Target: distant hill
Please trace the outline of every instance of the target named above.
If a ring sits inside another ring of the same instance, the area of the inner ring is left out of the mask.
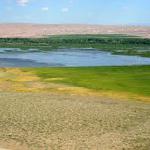
[[[33,38],[44,36],[51,35],[55,35],[74,34],[126,34],[139,36],[147,38],[150,38],[150,26],[121,26],[103,25],[79,25],[74,24],[70,25],[64,24],[60,25],[56,24],[49,25],[39,24],[0,24],[0,36],[1,38],[5,38],[9,37],[11,38],[16,37],[20,38],[19,37],[23,38],[24,37],[35,37]]]

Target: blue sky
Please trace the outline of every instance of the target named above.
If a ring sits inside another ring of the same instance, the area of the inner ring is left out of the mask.
[[[143,25],[150,25],[150,0],[0,0],[0,23],[6,23],[6,22],[10,23],[14,22],[33,23],[38,23],[59,24],[65,23],[88,24],[112,24]]]

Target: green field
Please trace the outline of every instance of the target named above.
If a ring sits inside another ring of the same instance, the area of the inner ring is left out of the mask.
[[[94,48],[105,51],[108,51],[114,54],[136,55],[147,57],[150,57],[150,39],[146,39],[134,36],[120,35],[60,35],[58,36],[52,36],[41,38],[0,38],[0,47],[11,48],[20,48],[24,50],[26,50],[30,48],[33,48],[41,50],[50,50],[60,48]]]
[[[136,95],[149,97],[150,95],[150,66],[128,66],[124,67],[88,67],[68,68],[37,68],[23,69],[26,71],[31,71],[33,72],[43,79],[48,82],[48,80],[46,79],[56,78],[54,81],[50,80],[50,82],[60,83],[67,84],[79,87],[83,87],[96,90],[97,91],[118,92],[123,92],[131,94],[136,94]]]

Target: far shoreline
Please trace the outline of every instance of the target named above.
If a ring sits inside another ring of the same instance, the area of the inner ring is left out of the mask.
[[[81,34],[85,34],[83,35],[90,34],[123,34],[135,36],[139,36],[145,38],[150,38],[150,25],[145,26],[139,25],[107,25],[87,24],[44,24],[26,23],[0,23],[0,38],[36,38],[51,35],[62,35]]]

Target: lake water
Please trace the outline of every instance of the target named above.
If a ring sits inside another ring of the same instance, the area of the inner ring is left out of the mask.
[[[147,58],[136,56],[112,55],[111,53],[107,52],[103,52],[98,50],[92,49],[59,49],[51,51],[45,52],[34,49],[24,50],[12,48],[0,48],[0,67],[42,67],[67,66],[67,67],[72,66],[114,66],[135,65],[150,65],[150,58]]]

